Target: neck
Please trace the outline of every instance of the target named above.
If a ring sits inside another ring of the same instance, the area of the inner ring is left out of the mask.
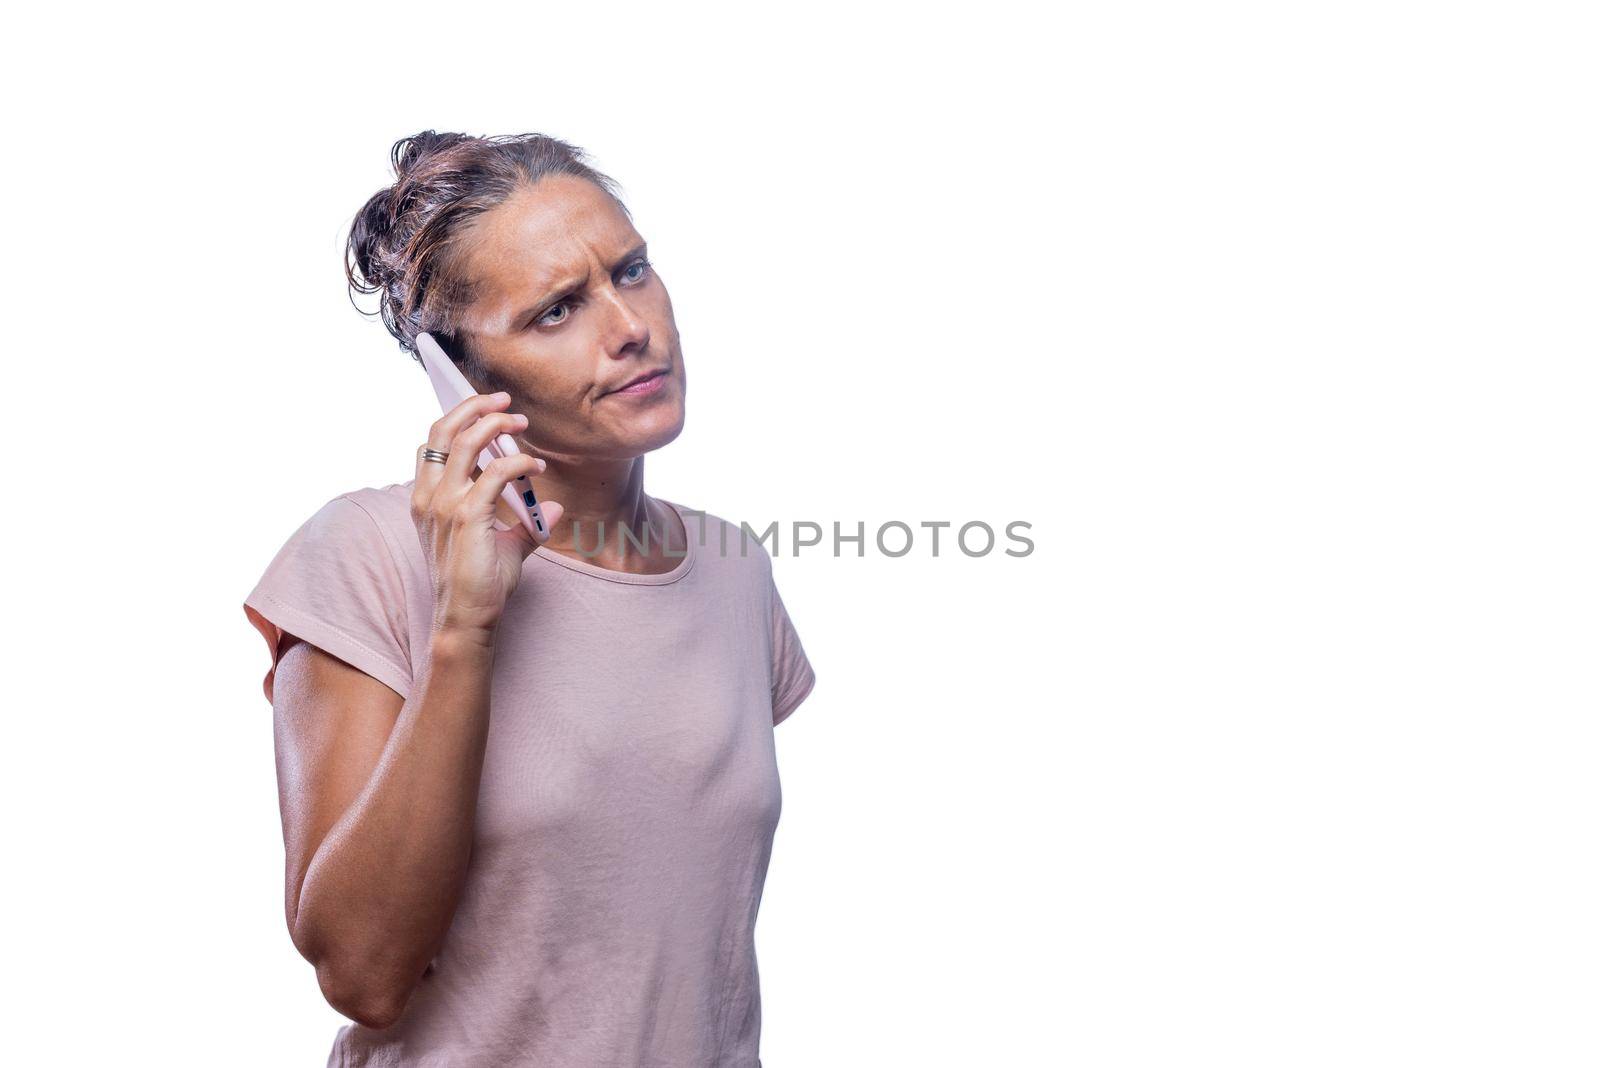
[[[620,523],[642,523],[646,496],[643,489],[644,459],[590,461],[553,457],[546,454],[547,471],[533,477],[536,494],[562,502],[564,517],[557,531],[552,532],[551,547],[565,534],[570,543],[570,527],[576,522],[592,533],[597,522],[605,521],[608,528]]]
[[[542,500],[556,500],[563,505],[563,515],[546,544],[545,548],[607,569],[633,573],[652,573],[674,569],[681,558],[667,553],[669,547],[680,553],[685,541],[680,523],[670,508],[648,498],[643,489],[644,457],[620,460],[593,460],[545,455],[548,465],[546,471],[532,478],[535,494]]]

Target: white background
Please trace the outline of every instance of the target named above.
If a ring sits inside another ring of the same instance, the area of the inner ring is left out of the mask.
[[[582,145],[619,181],[676,304],[692,384],[686,433],[647,462],[649,491],[738,520],[1032,522],[1033,555],[784,556],[776,576],[820,677],[814,695],[778,730],[785,803],[758,930],[765,1066],[1593,1065],[1600,1056],[1600,866],[1596,860],[1597,247],[1596,36],[1578,4],[1317,4],[700,7],[403,6],[57,8],[12,22],[5,48],[4,277],[9,468],[5,605],[8,1064],[321,1065],[339,1024],[286,931],[265,648],[239,604],[293,527],[337,492],[406,479],[435,405],[421,372],[347,302],[340,268],[344,227],[387,175],[390,143],[420,129],[550,133]]]

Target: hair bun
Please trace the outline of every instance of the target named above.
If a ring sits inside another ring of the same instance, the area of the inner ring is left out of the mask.
[[[627,214],[614,181],[587,163],[582,148],[539,133],[482,137],[462,133],[427,130],[398,140],[390,151],[396,181],[372,195],[353,219],[345,249],[345,273],[353,302],[358,295],[378,295],[377,313],[404,350],[413,351],[416,334],[422,330],[452,337],[459,328],[459,314],[470,288],[455,270],[454,243],[478,215],[504,201],[517,184],[535,185],[548,175],[567,174],[593,182]]]
[[[391,159],[397,178],[404,179],[424,160],[455,145],[474,140],[470,135],[456,132],[439,132],[428,130],[399,140],[392,146]]]
[[[381,310],[392,329],[404,321],[416,319],[416,309],[409,306],[407,295],[413,266],[408,260],[407,247],[421,224],[419,208],[425,208],[433,197],[426,165],[457,145],[482,140],[463,133],[428,130],[398,140],[391,148],[391,160],[396,178],[395,183],[371,196],[354,220],[347,243],[346,274],[352,293],[381,294]],[[419,325],[412,321],[409,329],[400,329],[397,335],[406,348]]]

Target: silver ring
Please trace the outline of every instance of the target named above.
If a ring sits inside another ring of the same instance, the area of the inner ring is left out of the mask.
[[[426,446],[422,449],[422,460],[425,461],[443,463],[448,459],[449,453],[445,451],[436,450]]]

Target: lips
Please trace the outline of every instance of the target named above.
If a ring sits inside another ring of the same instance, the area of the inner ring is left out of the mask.
[[[610,393],[621,392],[648,382],[668,373],[669,368],[660,368],[643,372],[631,379],[606,392]]]

